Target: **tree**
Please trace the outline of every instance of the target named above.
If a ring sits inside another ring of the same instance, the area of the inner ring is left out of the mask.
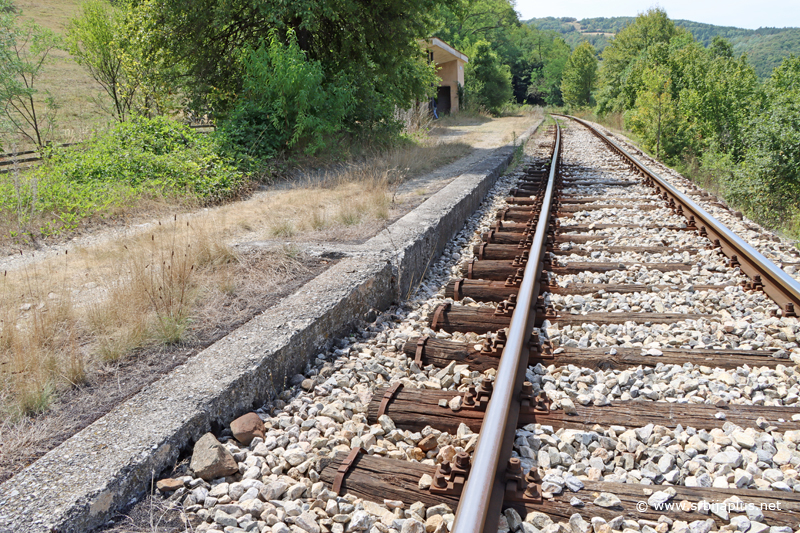
[[[747,124],[745,134],[745,154],[743,162],[727,185],[730,192],[730,198],[758,219],[773,224],[785,222],[800,210],[800,57],[790,56],[783,60],[763,86],[764,97]]]
[[[733,46],[728,40],[718,35],[713,37],[712,41],[708,48],[709,55],[714,58],[720,58],[733,59]]]
[[[654,66],[645,70],[643,78],[643,88],[639,91],[636,101],[636,106],[626,116],[626,123],[642,140],[643,144],[646,149],[655,151],[656,159],[660,159],[664,153],[672,154],[676,151],[673,145],[679,142],[680,134],[680,122],[675,103],[671,97],[672,82],[669,71],[665,66]]]
[[[600,80],[600,88],[597,96],[599,112],[621,111],[633,108],[641,85],[640,77],[631,75],[635,72],[641,73],[642,69],[632,69],[635,64],[642,61],[649,48],[657,43],[668,44],[672,38],[682,32],[688,34],[687,30],[679,30],[667,16],[666,12],[660,8],[651,8],[646,13],[638,15],[634,22],[621,30],[604,50],[599,74]]]
[[[0,0],[0,103],[2,116],[10,133],[18,134],[31,143],[41,148],[49,141],[54,130],[56,113],[58,108],[52,96],[47,92],[43,99],[37,87],[52,51],[59,47],[60,41],[55,33],[30,21],[20,24],[19,15],[11,9],[8,0]]]
[[[359,105],[354,109],[351,122],[370,127],[382,127],[390,123],[395,106],[407,107],[416,99],[423,99],[429,94],[434,74],[426,62],[418,41],[428,38],[436,27],[436,7],[443,3],[452,4],[456,0],[380,0],[369,2],[354,0],[300,0],[289,2],[281,0],[135,0],[131,20],[132,39],[148,48],[145,58],[160,65],[178,65],[182,71],[177,81],[181,90],[191,99],[193,108],[200,110],[209,106],[222,116],[232,109],[242,88],[244,70],[243,49],[259,47],[274,29],[285,43],[289,30],[295,33],[299,47],[310,61],[319,61],[329,77],[347,76],[352,80]]]
[[[67,29],[67,38],[68,50],[78,63],[86,68],[95,81],[99,83],[111,100],[112,104],[110,112],[120,123],[130,115],[139,82],[124,70],[123,55],[125,29],[123,12],[102,0],[90,0],[82,5],[81,13],[69,22]]]
[[[563,103],[561,92],[561,84],[562,74],[568,60],[571,51],[569,45],[556,33],[552,31],[538,31],[531,35],[530,46],[527,57],[532,69],[528,91],[529,103],[553,105],[559,105]]]
[[[520,25],[514,6],[509,0],[460,0],[452,6],[444,4],[440,7],[439,11],[442,22],[441,28],[435,33],[438,37],[458,48],[467,48],[482,39],[494,44],[506,39],[503,34],[510,28]]]
[[[753,104],[757,99],[758,82],[754,69],[747,61],[746,55],[735,60],[724,40],[716,38],[707,51],[696,42],[672,53],[671,58],[676,76],[681,78],[679,97],[680,112],[686,122],[692,149],[696,152],[712,151],[729,153],[736,162],[742,158],[745,126],[752,112]]]
[[[470,61],[465,68],[465,91],[468,106],[474,104],[494,114],[499,114],[503,106],[510,101],[513,94],[512,90],[510,68],[502,63],[496,53],[491,49],[491,45],[485,41],[478,41],[474,47],[469,51]]]
[[[584,41],[574,50],[566,64],[562,77],[561,89],[564,103],[568,105],[579,106],[590,105],[591,93],[596,77],[597,67],[597,60],[594,47],[589,43]]]

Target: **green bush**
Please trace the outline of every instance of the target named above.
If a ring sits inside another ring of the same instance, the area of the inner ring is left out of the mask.
[[[729,198],[746,209],[754,218],[772,225],[788,223],[800,210],[800,57],[790,56],[784,60],[764,85],[764,105],[754,113],[746,130],[744,160],[729,180]]]
[[[355,105],[351,89],[344,79],[327,80],[321,62],[309,60],[299,46],[294,33],[289,31],[285,45],[272,30],[268,44],[246,51],[244,59],[245,75],[242,92],[233,110],[221,125],[220,134],[231,151],[246,159],[264,160],[301,145],[309,155],[325,146],[326,139],[344,128],[345,118]]]
[[[16,227],[15,233],[51,234],[76,228],[88,217],[110,215],[142,197],[175,198],[187,199],[205,204],[217,202],[238,195],[247,184],[245,176],[229,161],[222,157],[213,137],[200,134],[166,117],[148,118],[136,117],[128,122],[115,125],[111,130],[97,135],[81,147],[55,149],[41,166],[23,174],[9,173],[0,178],[0,216],[5,227]]]
[[[510,102],[513,95],[510,67],[502,63],[496,52],[491,49],[491,45],[486,41],[478,41],[470,51],[470,61],[465,68],[465,93],[467,105],[482,108],[496,115],[500,113],[504,105]]]

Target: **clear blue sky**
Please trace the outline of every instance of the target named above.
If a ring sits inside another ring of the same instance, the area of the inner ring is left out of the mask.
[[[578,19],[597,17],[634,16],[656,5],[665,9],[671,19],[683,19],[718,25],[754,29],[761,27],[800,27],[800,0],[661,0],[657,3],[640,0],[516,0],[516,9],[524,20],[536,17],[574,17]]]

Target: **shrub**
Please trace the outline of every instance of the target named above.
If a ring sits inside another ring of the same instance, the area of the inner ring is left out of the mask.
[[[204,136],[166,117],[148,118],[136,117],[128,122],[115,125],[111,130],[97,135],[79,149],[55,149],[41,166],[24,174],[10,173],[0,179],[0,214],[6,226],[16,226],[16,233],[51,234],[76,228],[88,217],[109,215],[142,197],[179,198],[206,204],[236,196],[247,185],[246,177],[221,155],[213,137]]]
[[[342,130],[346,116],[354,107],[354,97],[345,79],[327,80],[321,62],[309,60],[299,46],[294,33],[289,31],[285,45],[274,30],[270,34],[269,43],[246,51],[244,59],[245,75],[243,90],[233,110],[222,124],[220,133],[229,149],[242,157],[264,160],[297,146],[304,146],[306,153],[312,154],[324,147],[326,138]]]
[[[504,105],[510,101],[513,95],[510,67],[502,63],[496,52],[491,49],[491,45],[485,41],[479,41],[470,52],[470,61],[465,68],[465,89],[467,104],[485,109],[491,113],[496,115],[500,113]]]

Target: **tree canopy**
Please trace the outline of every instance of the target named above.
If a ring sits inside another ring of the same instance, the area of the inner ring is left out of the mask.
[[[596,52],[593,46],[587,42],[582,42],[573,52],[566,63],[562,79],[561,89],[565,105],[586,106],[590,104],[591,98],[591,92],[596,79],[597,63]]]
[[[375,122],[389,116],[394,106],[408,106],[413,100],[424,96],[429,89],[431,77],[418,41],[428,37],[435,28],[437,8],[450,0],[382,0],[367,2],[355,0],[301,0],[290,2],[271,0],[133,0],[132,16],[138,28],[138,41],[143,44],[151,61],[171,62],[180,66],[181,72],[177,80],[196,108],[209,107],[222,114],[231,107],[243,84],[245,50],[258,47],[268,41],[272,32],[286,43],[290,32],[296,36],[297,44],[309,61],[318,61],[324,68],[326,77],[349,78],[359,105],[354,110],[356,121]]]

